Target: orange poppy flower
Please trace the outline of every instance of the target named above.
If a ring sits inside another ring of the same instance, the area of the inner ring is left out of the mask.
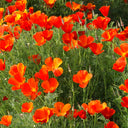
[[[51,9],[53,7],[55,2],[57,1],[55,0],[44,0],[44,1]]]
[[[106,128],[119,128],[119,126],[112,121],[110,121],[103,127]]]
[[[74,25],[67,22],[65,23],[61,26],[62,30],[66,33],[70,33],[72,30],[73,26]]]
[[[45,88],[44,92],[46,93],[50,93],[48,92],[53,93],[59,85],[58,81],[54,78],[51,78],[45,81],[43,81],[41,85],[44,90]]]
[[[29,12],[32,14],[34,12],[34,8],[33,7],[29,7]]]
[[[52,109],[51,109],[47,107],[43,107],[41,108],[36,110],[33,116],[33,121],[36,123],[40,123],[38,122],[42,123],[40,124],[47,123],[50,118],[53,114]]]
[[[123,106],[121,107],[125,107],[128,108],[128,97],[126,96],[125,95],[122,99],[121,105]]]
[[[61,27],[63,23],[62,22],[62,17],[60,16],[56,17],[55,15],[52,22],[54,26],[54,27],[59,28]]]
[[[101,36],[105,39],[102,39],[102,41],[112,41],[115,36],[117,35],[117,31],[119,30],[116,29],[108,29],[110,30],[106,30]]]
[[[115,114],[115,110],[113,109],[108,108],[110,107],[106,107],[102,112],[101,110],[101,114],[107,119],[111,118],[112,115]]]
[[[88,36],[88,37],[85,35],[81,35],[79,38],[78,44],[82,47],[84,48],[88,48],[90,44],[94,41],[94,38],[92,36]]]
[[[72,11],[76,11],[76,10],[80,9],[81,5],[82,4],[78,4],[74,2],[67,2],[66,5],[66,7],[69,7]]]
[[[14,65],[10,67],[10,69],[9,73],[11,76],[11,78],[9,78],[8,83],[14,85],[12,88],[12,90],[16,90],[21,89],[21,85],[25,82],[25,77],[23,77],[24,74],[26,69],[26,65],[25,67],[22,63],[17,64],[19,65]]]
[[[5,63],[5,59],[4,62],[1,58],[0,60],[0,69],[1,71],[5,70],[5,66],[6,68]]]
[[[26,96],[33,100],[35,100],[35,98],[39,95],[41,95],[41,92],[37,92],[38,90],[38,80],[33,79],[35,78],[30,78],[27,83],[22,84],[21,87],[21,92]]]
[[[82,106],[86,112],[87,110],[90,115],[94,115],[95,113],[99,113],[104,110],[107,106],[107,104],[105,102],[101,104],[100,100],[93,100],[89,102],[88,105],[84,103],[83,102]]]
[[[36,11],[36,12],[30,15],[30,21],[31,19],[32,23],[37,24],[41,27],[45,27],[47,23],[48,16],[46,14],[42,13],[40,12],[42,11]]]
[[[107,27],[107,26],[111,19],[108,17],[104,17],[98,16],[100,17],[96,17],[98,18],[92,21],[92,22],[96,29],[101,29],[105,30]]]
[[[0,21],[3,17],[4,8],[0,8]]]
[[[114,48],[114,52],[123,57],[128,57],[128,43],[123,43],[120,45],[120,49],[119,47]]]
[[[71,107],[72,106],[68,103],[64,105],[64,103],[60,102],[56,102],[54,105],[53,112],[58,116],[65,116],[68,111],[69,111]]]
[[[99,10],[102,14],[104,16],[108,16],[110,6],[102,6]]]
[[[79,85],[81,88],[85,88],[89,82],[89,81],[92,77],[93,76],[90,72],[89,74],[86,70],[81,70],[76,73],[78,74],[73,75],[73,80],[75,83],[79,83]]]
[[[24,112],[30,113],[33,109],[33,103],[32,102],[26,103],[28,102],[22,104],[22,106],[21,111]]]
[[[126,79],[124,83],[125,83],[125,85],[121,84],[119,87],[119,89],[125,91],[123,92],[128,93],[128,79]]]
[[[35,77],[40,79],[43,80],[48,80],[49,79],[48,70],[48,69],[46,65],[42,65],[42,68],[38,71],[40,72],[35,73]]]
[[[89,46],[89,47],[94,54],[97,55],[101,54],[101,53],[105,51],[103,49],[102,51],[103,44],[101,43],[91,43]]]
[[[9,53],[12,49],[14,42],[15,39],[14,38],[11,34],[7,34],[7,35],[2,36],[2,38],[0,38],[0,50],[5,51],[9,51]]]
[[[92,11],[89,11],[87,14],[87,19],[91,20],[93,16],[92,13]]]
[[[86,119],[87,118],[86,113],[86,111],[82,110],[81,109],[78,113],[78,116],[82,119]]]
[[[127,63],[126,58],[125,57],[121,57],[118,59],[117,60],[113,65],[113,68],[111,68],[119,72],[123,72]]]
[[[39,64],[41,60],[41,56],[38,54],[34,55],[28,57],[29,60],[34,62],[35,64]]]
[[[9,126],[10,125],[12,120],[12,116],[10,115],[4,115],[1,119],[0,124],[2,124],[6,126]]]
[[[53,73],[56,77],[61,76],[63,72],[63,68],[59,67],[62,63],[63,62],[60,58],[56,58],[52,59],[52,57],[49,57],[45,59],[45,63],[48,69],[48,71],[52,71]]]

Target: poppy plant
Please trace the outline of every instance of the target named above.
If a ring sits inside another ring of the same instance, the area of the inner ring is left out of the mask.
[[[123,92],[128,93],[128,79],[126,79],[124,83],[125,83],[125,85],[121,84],[119,87],[119,89],[125,91]]]
[[[126,58],[125,57],[122,57],[118,58],[116,62],[113,64],[113,68],[111,68],[119,72],[123,72],[127,63]]]
[[[53,114],[53,113],[52,109],[51,109],[47,107],[43,107],[41,108],[36,110],[33,116],[33,120],[35,123],[39,123],[44,124],[42,123],[47,123],[50,118]]]
[[[85,88],[89,82],[89,81],[92,77],[93,76],[90,72],[89,74],[86,70],[81,70],[76,73],[78,74],[73,75],[73,80],[75,83],[79,83],[79,85],[81,88]]]
[[[4,71],[6,66],[5,65],[5,59],[4,62],[1,58],[0,60],[0,71]]]
[[[21,87],[21,92],[27,97],[33,100],[35,100],[35,98],[39,95],[41,95],[41,92],[37,92],[38,90],[38,80],[33,79],[35,78],[30,78],[27,83],[22,84]]]
[[[49,57],[45,59],[45,63],[47,68],[48,68],[48,71],[52,71],[55,76],[57,77],[61,76],[63,72],[63,68],[59,67],[62,63],[63,62],[60,58],[56,58],[52,59],[52,57]]]
[[[12,117],[11,115],[4,115],[1,119],[0,124],[2,124],[6,126],[7,126],[11,125]]]
[[[54,78],[50,78],[49,80],[43,81],[41,85],[44,90],[45,88],[44,92],[46,93],[50,93],[48,92],[53,93],[59,85],[58,81]]]
[[[30,113],[33,109],[33,103],[32,102],[26,103],[28,102],[22,104],[21,112],[22,111],[23,112]]]
[[[61,116],[65,116],[68,111],[69,111],[71,107],[72,106],[68,103],[64,105],[64,103],[60,102],[56,102],[54,105],[53,111],[58,117]]]
[[[119,126],[114,122],[113,121],[109,121],[104,127],[105,128],[119,128]]]

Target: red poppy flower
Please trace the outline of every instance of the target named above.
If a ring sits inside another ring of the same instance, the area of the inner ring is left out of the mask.
[[[87,14],[87,19],[91,20],[93,15],[92,16],[92,11],[89,11]]]
[[[126,0],[124,0],[124,3],[128,3],[128,1]]]
[[[128,79],[126,79],[124,83],[125,83],[125,85],[121,84],[119,87],[119,89],[125,91],[123,92],[128,93]]]
[[[101,53],[105,51],[103,49],[102,51],[103,44],[101,43],[91,43],[89,46],[89,47],[94,54],[97,55],[101,54]]]
[[[15,3],[16,8],[21,11],[24,11],[26,7],[27,1],[28,0],[17,0]]]
[[[36,12],[30,15],[30,21],[31,19],[32,23],[37,24],[41,27],[45,27],[47,23],[48,16],[46,14],[42,13],[40,12],[42,11],[36,11]]]
[[[127,63],[127,62],[125,57],[121,57],[113,64],[113,68],[111,68],[119,72],[123,72]]]
[[[48,71],[52,71],[53,73],[56,77],[61,76],[63,72],[63,68],[59,67],[62,63],[63,62],[60,58],[56,58],[52,59],[52,57],[49,57],[45,59],[45,63],[48,69]]]
[[[50,118],[53,114],[52,109],[51,109],[47,107],[43,107],[41,108],[36,110],[33,116],[33,120],[35,123],[39,123],[44,124],[42,123],[47,123]]]
[[[0,21],[3,17],[4,8],[0,8]]]
[[[92,36],[88,36],[88,37],[85,35],[81,35],[79,38],[78,44],[82,47],[84,48],[88,48],[90,44],[94,41],[94,38]]]
[[[46,93],[50,93],[48,92],[53,93],[59,85],[58,81],[54,78],[51,78],[45,81],[43,81],[41,85],[44,90],[45,88],[44,92]]]
[[[11,0],[5,0],[9,3],[11,3],[13,1]]]
[[[80,9],[81,5],[82,4],[78,4],[74,2],[70,3],[72,2],[67,2],[66,5],[66,7],[69,7],[72,11],[76,11],[76,10]]]
[[[86,6],[86,8],[90,11],[94,10],[96,6],[91,3],[88,3]]]
[[[78,73],[74,75],[73,76],[73,80],[75,83],[79,83],[79,85],[81,88],[85,88],[87,85],[89,81],[92,77],[92,74],[87,72],[86,70],[81,70],[79,71],[78,72]]]
[[[128,57],[128,43],[123,43],[120,45],[120,49],[119,47],[114,48],[114,52],[123,57]]]
[[[124,107],[128,108],[128,97],[126,96],[122,98],[122,102],[121,103],[122,107]]]
[[[108,108],[110,107],[106,107],[102,112],[101,110],[101,114],[107,119],[111,118],[112,115],[115,114],[115,110],[113,109]]]
[[[6,9],[6,13],[5,14],[7,15],[12,14],[15,10],[16,12],[16,8],[15,5],[10,5],[12,6],[8,6]]]
[[[1,119],[0,124],[2,124],[6,126],[7,126],[11,125],[12,117],[11,115],[4,115]]]
[[[101,29],[105,30],[107,27],[107,26],[111,19],[108,17],[104,17],[98,16],[100,17],[96,17],[98,18],[92,21],[92,22],[96,29]]]
[[[119,128],[119,126],[112,121],[110,121],[103,127],[106,128]]]
[[[33,78],[30,78],[27,83],[22,84],[21,89],[22,93],[26,96],[33,100],[35,100],[35,98],[39,95],[41,95],[41,92],[37,92],[38,90],[38,81]]]
[[[41,57],[38,53],[37,55],[33,55],[28,57],[29,60],[34,62],[35,64],[39,64],[41,60]]]
[[[108,16],[110,6],[102,6],[99,10],[102,14],[104,16]]]
[[[34,12],[34,8],[33,7],[29,7],[29,12],[32,14]]]
[[[5,95],[2,100],[4,100],[2,101],[8,100],[8,99]]]
[[[15,26],[14,29],[14,37],[17,39],[21,38],[20,37],[20,33],[22,32],[22,28],[19,26]]]
[[[116,29],[108,29],[110,30],[106,30],[101,36],[105,39],[102,39],[102,41],[112,41],[115,36],[117,35],[117,31],[119,30]]]
[[[67,22],[65,23],[61,26],[62,30],[66,33],[70,33],[72,30],[73,26],[74,25]]]
[[[32,102],[26,103],[28,102],[22,104],[22,106],[21,111],[24,112],[30,113],[33,109],[33,103]]]
[[[1,58],[0,60],[0,69],[1,71],[5,70],[5,66],[6,68],[5,63],[5,59],[4,62]]]
[[[68,111],[69,111],[71,107],[72,106],[68,103],[64,105],[64,103],[60,102],[56,102],[54,105],[53,112],[58,116],[65,116]]]
[[[82,110],[81,109],[78,113],[78,116],[82,119],[86,119],[87,118],[86,113],[86,111]]]
[[[40,79],[43,80],[48,80],[49,76],[48,73],[48,69],[46,65],[42,65],[42,68],[38,71],[40,72],[35,73],[35,77]]]

